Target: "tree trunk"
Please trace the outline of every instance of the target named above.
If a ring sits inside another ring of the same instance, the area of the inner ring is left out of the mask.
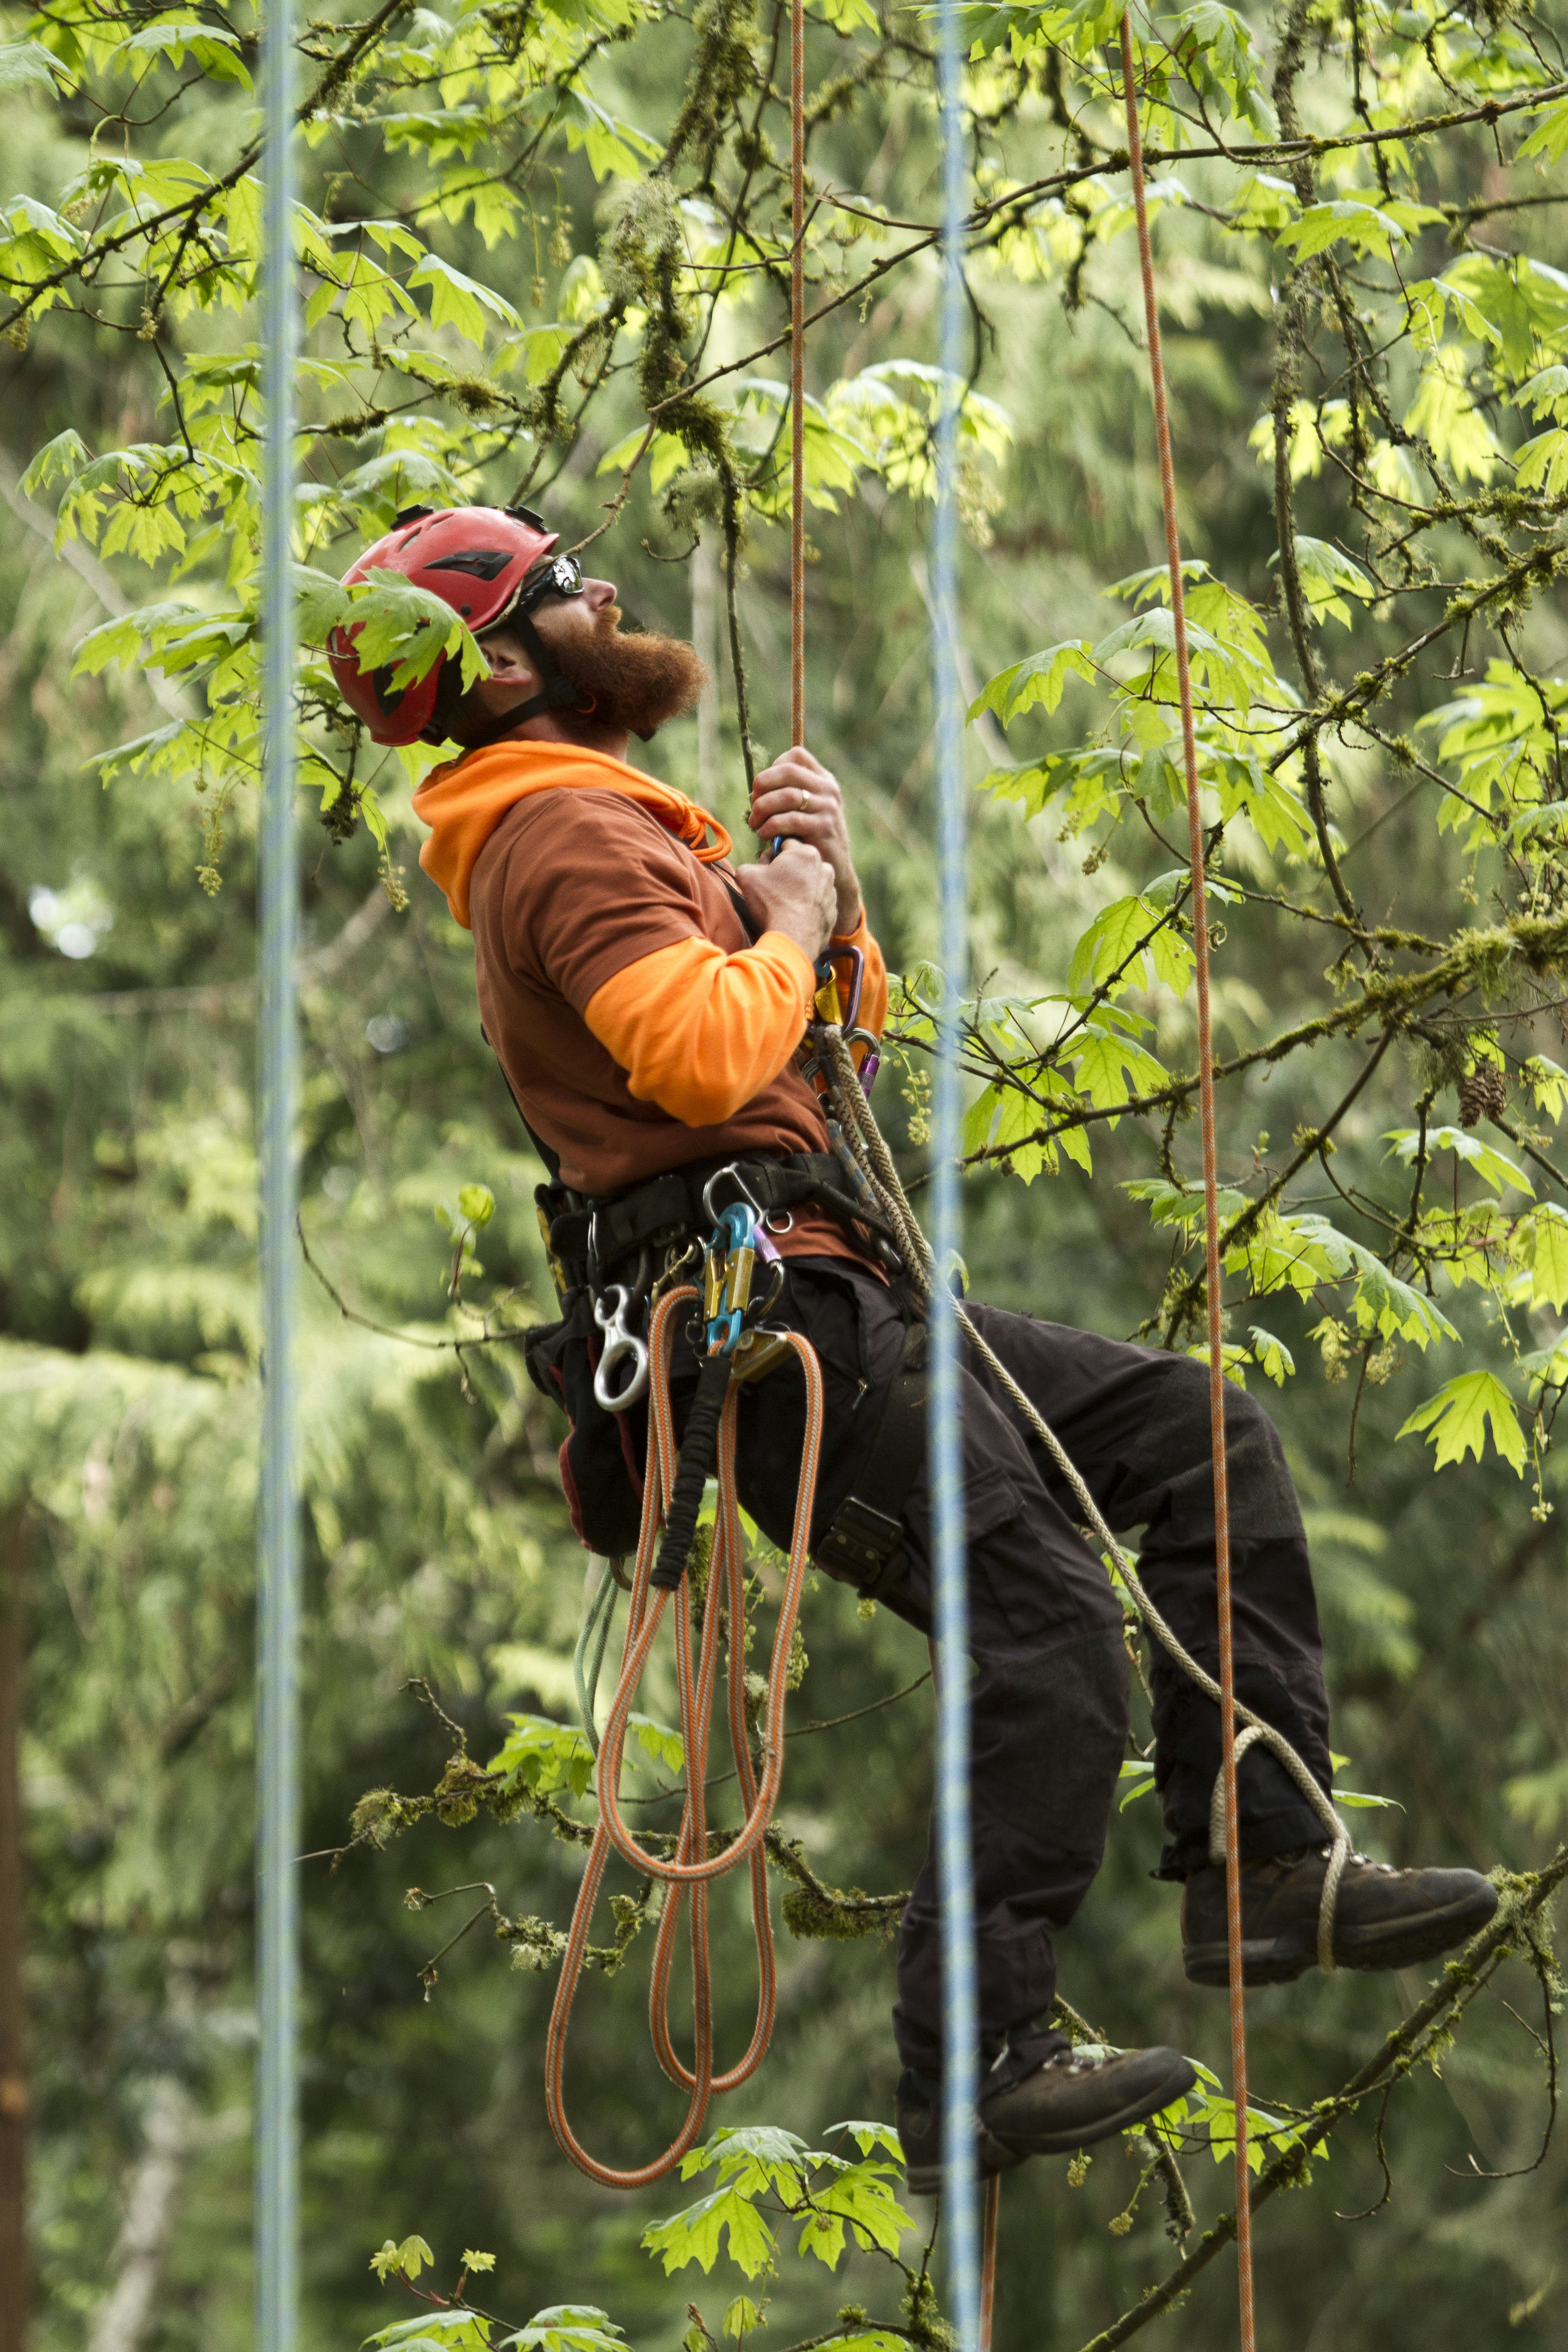
[[[161,2076],[153,2084],[147,2114],[142,2154],[132,2170],[125,2216],[114,2258],[115,2284],[94,2317],[89,2352],[137,2352],[150,2333],[193,2137],[194,2109],[184,2088],[175,2077]]]
[[[19,1505],[0,1516],[0,2352],[23,2352],[26,2299],[25,2226],[26,2133],[27,2105],[22,1970],[24,1945],[24,1887],[20,1774],[20,1747],[24,1638],[24,1515]]]

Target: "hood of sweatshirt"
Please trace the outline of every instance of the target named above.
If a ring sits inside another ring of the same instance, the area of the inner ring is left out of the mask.
[[[491,833],[512,806],[531,794],[550,790],[595,788],[615,790],[639,803],[704,863],[715,863],[731,856],[731,840],[719,821],[680,792],[606,754],[566,743],[522,739],[507,740],[472,751],[434,771],[413,796],[414,812],[431,831],[419,854],[419,866],[444,893],[454,919],[469,929],[468,886],[474,865]]]

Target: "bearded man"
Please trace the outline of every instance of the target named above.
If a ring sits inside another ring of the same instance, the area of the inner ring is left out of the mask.
[[[920,1318],[879,1253],[799,1062],[825,958],[845,990],[859,964],[859,1024],[879,1034],[888,1005],[884,962],[868,929],[837,781],[798,745],[755,777],[749,824],[778,854],[735,867],[722,826],[682,793],[627,764],[628,736],[646,738],[694,703],[704,677],[692,648],[667,636],[623,633],[613,583],[585,576],[536,514],[482,508],[407,510],[346,577],[398,572],[453,606],[481,643],[489,673],[468,691],[444,660],[405,692],[358,665],[349,627],[330,649],[341,690],[379,742],[454,741],[460,752],[415,795],[429,835],[419,862],[473,939],[483,1026],[552,1181],[539,1192],[563,1319],[530,1339],[530,1370],[570,1418],[562,1474],[579,1535],[610,1556],[636,1543],[647,1410],[595,1389],[607,1299],[637,1307],[709,1239],[713,1185],[731,1185],[765,1216],[787,1275],[773,1318],[805,1334],[820,1359],[826,1403],[812,1549],[815,1564],[931,1633],[932,1600]],[[1074,1501],[983,1368],[962,1376],[972,1675],[972,1813],[982,2042],[977,2161],[987,2175],[1037,2154],[1070,2152],[1145,2120],[1194,2084],[1194,2069],[1173,2050],[1074,2052],[1050,2023],[1056,1973],[1050,1931],[1069,1922],[1099,1868],[1129,1725],[1121,1605],[1078,1530]],[[1215,1664],[1215,1534],[1206,1369],[1183,1357],[975,1305],[977,1328],[1060,1437],[1113,1528],[1143,1528],[1140,1573],[1181,1641],[1213,1673]],[[1277,1433],[1251,1397],[1226,1391],[1237,1694],[1330,1785],[1329,1715],[1306,1537]],[[1261,1745],[1244,1758],[1238,1796],[1246,1981],[1284,1982],[1313,1966],[1328,1853],[1316,1811]],[[1167,1834],[1156,1877],[1183,1884],[1184,1966],[1194,1982],[1226,1983],[1225,1870],[1210,1855],[1210,1802],[1221,1756],[1218,1708],[1157,1649],[1152,1668],[1155,1774]],[[1474,1934],[1496,1910],[1496,1891],[1471,1869],[1394,1869],[1353,1856],[1339,1887],[1332,1937],[1339,1966],[1410,1966]],[[928,1856],[901,1919],[894,2032],[903,2069],[895,2102],[911,2190],[941,2184],[942,1946],[934,1862]],[[805,1426],[803,1384],[781,1370],[742,1391],[736,1447],[741,1500],[773,1539],[787,1545]],[[678,1428],[697,1378],[689,1348],[673,1362]]]

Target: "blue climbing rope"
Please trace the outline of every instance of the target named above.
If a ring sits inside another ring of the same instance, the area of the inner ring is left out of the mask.
[[[297,315],[291,240],[293,0],[271,0],[263,18],[264,257],[261,296],[264,403],[262,677],[264,751],[260,853],[259,1036],[261,1255],[265,1351],[258,1533],[258,2037],[255,2194],[257,2336],[258,2352],[294,2352],[298,2333],[298,1916],[300,1533],[293,1240],[299,1183],[295,1154],[299,1069],[295,970],[299,899],[295,843],[292,720],[293,605],[290,572]]]
[[[970,1809],[969,1681],[959,1340],[951,1291],[938,1279],[931,1310],[930,1440],[936,1635],[942,1669],[937,1678],[936,1801],[938,1874],[942,1913],[944,2188],[942,2206],[950,2305],[962,2352],[976,2352],[980,2342],[980,2266],[976,2201],[975,2133],[979,2043]],[[937,842],[940,888],[940,961],[944,979],[932,1100],[932,1246],[939,1275],[944,1277],[958,1257],[962,1234],[959,1160],[962,1111],[957,1021],[967,961],[967,889],[961,693],[958,663],[956,467],[965,305],[962,264],[965,182],[960,112],[961,54],[955,0],[941,0],[939,56],[943,222],[940,355],[944,380],[936,434],[937,495],[931,545],[936,732]]]

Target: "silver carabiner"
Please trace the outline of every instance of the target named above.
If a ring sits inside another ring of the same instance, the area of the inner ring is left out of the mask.
[[[626,1411],[643,1396],[648,1385],[648,1350],[645,1340],[627,1327],[626,1315],[635,1303],[633,1293],[624,1286],[610,1286],[594,1303],[595,1320],[606,1338],[594,1381],[595,1399],[605,1411],[616,1414]],[[610,1386],[611,1375],[628,1356],[633,1363],[631,1377],[626,1387],[616,1391]]]
[[[703,1213],[710,1223],[716,1226],[722,1213],[713,1201],[714,1187],[723,1179],[731,1179],[739,1193],[760,1221],[765,1214],[740,1171],[738,1163],[731,1162],[715,1171],[704,1185],[702,1199]]]

